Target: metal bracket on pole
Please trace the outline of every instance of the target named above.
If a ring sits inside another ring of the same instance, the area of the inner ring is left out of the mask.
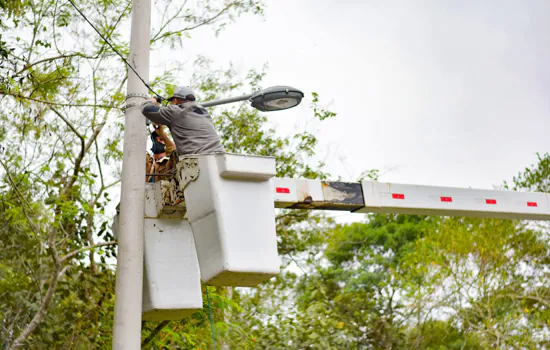
[[[150,96],[146,94],[140,93],[130,93],[126,95],[126,101],[130,100],[129,99],[137,97],[145,99],[149,98]],[[131,108],[138,107],[141,105],[138,103],[129,103],[131,104],[127,104],[121,108],[123,109],[121,110],[125,111]]]
[[[131,98],[136,97],[149,98],[149,95],[141,93],[130,93],[126,95],[126,100],[130,99]]]
[[[132,108],[139,107],[140,105],[136,103],[131,103],[133,104],[128,104],[122,107],[122,111],[126,111]]]

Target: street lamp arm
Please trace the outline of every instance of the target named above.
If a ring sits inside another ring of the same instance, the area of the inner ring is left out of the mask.
[[[203,107],[210,107],[230,103],[248,100],[251,102],[251,106],[256,109],[263,112],[283,110],[297,106],[301,101],[305,94],[299,90],[289,86],[273,86],[250,94],[234,97],[201,103]]]
[[[250,99],[253,95],[253,93],[249,94],[248,94],[240,96],[216,100],[199,103],[204,107],[211,107],[215,106],[229,103],[245,101]]]

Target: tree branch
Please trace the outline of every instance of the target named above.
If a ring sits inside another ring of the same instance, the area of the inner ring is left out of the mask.
[[[65,123],[77,136],[81,141],[82,143],[84,142],[84,138],[83,136],[70,121],[66,118],[55,108],[54,107],[50,107],[51,112],[52,111],[62,119]]]
[[[105,125],[105,121],[104,123],[99,124],[94,130],[88,141],[84,147],[84,152],[88,152],[90,148],[97,138]]]
[[[91,201],[90,200],[90,205],[91,209],[90,210],[87,214],[86,225],[87,223],[86,230],[86,236],[89,243],[92,247],[96,245],[95,244],[93,237],[93,222],[94,212],[95,200]],[[97,272],[96,267],[94,254],[94,250],[92,248],[89,257],[91,269],[92,272],[95,276],[96,270]],[[101,193],[101,191],[97,194]]]
[[[60,258],[60,262],[64,262],[82,252],[105,246],[110,246],[118,244],[118,242],[116,241],[111,241],[107,242],[99,243],[93,246],[87,247],[82,248],[71,252],[64,256]]]
[[[165,320],[165,321],[160,322],[157,326],[142,343],[141,346],[141,348],[143,348],[149,344],[165,326],[167,326],[170,322],[169,320]]]
[[[179,17],[180,14],[185,6],[185,2],[173,16],[163,23],[155,35],[154,34],[150,42],[155,42],[159,37],[165,28],[174,20]],[[164,21],[164,18],[168,9],[168,7],[167,7],[163,14],[163,18],[162,21]]]
[[[30,209],[31,208],[29,204],[21,193],[13,180],[7,167],[5,163],[0,160],[0,163],[5,170],[8,177],[8,179],[12,186],[14,190],[20,198],[25,205]]]
[[[13,344],[7,350],[17,349],[23,346],[25,341],[43,320],[46,314],[46,311],[50,305],[51,301],[56,289],[59,276],[59,272],[55,268],[51,275],[50,280],[50,285],[38,311],[30,322],[21,333],[15,340]]]
[[[531,295],[521,295],[509,293],[508,294],[498,295],[493,298],[498,299],[508,298],[518,300],[522,300],[526,299],[541,303],[543,305],[547,307],[547,308],[550,307],[550,303],[549,301],[537,296]]]
[[[54,262],[54,268],[51,273],[49,287],[39,309],[29,324],[24,329],[14,342],[7,350],[17,349],[23,346],[26,340],[35,330],[43,320],[50,305],[57,286],[58,280],[62,275],[61,262],[57,253],[55,241],[56,231],[54,227],[52,227],[48,239],[48,244],[50,253]]]
[[[0,91],[1,95],[11,96],[20,99],[43,103],[47,105],[53,106],[74,107],[88,107],[103,108],[112,109],[112,108],[119,109],[123,109],[114,105],[106,105],[84,104],[62,103],[43,100],[30,97],[24,96],[20,94],[3,91]]]
[[[87,56],[83,54],[79,53],[76,53],[72,54],[63,54],[53,57],[51,57],[39,60],[29,64],[24,65],[22,69],[15,73],[11,76],[12,79],[16,77],[20,74],[36,65],[47,62],[55,61],[55,60],[68,58],[75,57],[89,58],[93,59],[95,57],[91,56]]]
[[[180,30],[172,31],[165,32],[164,34],[160,35],[161,31],[158,32],[150,42],[153,43],[163,38],[176,34],[181,33],[195,29],[212,23],[228,10],[233,4],[229,4],[213,16],[193,26],[187,27]],[[173,16],[164,26],[163,24],[162,28],[165,28],[167,24],[176,19],[178,19],[177,16]]]

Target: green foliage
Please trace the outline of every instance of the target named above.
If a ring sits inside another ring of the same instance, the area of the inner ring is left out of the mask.
[[[548,317],[544,304],[536,303],[536,308],[542,311],[535,316],[525,317],[524,306],[537,299],[548,300],[550,289],[540,287],[548,281],[548,268],[550,261],[548,257],[548,237],[515,222],[498,220],[449,219],[444,221],[418,244],[410,258],[411,269],[417,273],[427,276],[427,282],[434,287],[424,295],[416,294],[436,307],[445,308],[455,323],[460,324],[479,340],[481,345],[487,347],[520,346],[537,347],[542,345],[540,336],[550,329],[547,323]]]
[[[331,118],[336,116],[336,113],[330,111],[323,108],[319,106],[319,97],[318,93],[314,92],[312,92],[312,101],[311,106],[313,109],[315,117],[322,121],[323,120]]]
[[[363,181],[364,180],[374,181],[378,181],[380,175],[380,171],[377,169],[370,169],[372,170],[367,170],[362,172],[357,180],[359,182]]]
[[[400,215],[370,215],[366,222],[338,226],[328,217],[303,210],[281,210],[277,216],[278,247],[283,260],[282,273],[259,288],[209,288],[218,343],[237,349],[409,349],[545,348],[550,325],[548,227],[510,221],[437,218]],[[0,153],[0,342],[2,348],[57,349],[110,348],[113,322],[115,246],[110,228],[122,154],[123,124],[119,107],[125,102],[126,66],[98,39],[68,4],[51,0],[29,1],[0,1],[0,93],[4,100],[0,112],[0,141],[6,150]],[[315,161],[317,138],[305,129],[283,136],[270,126],[265,116],[244,104],[214,109],[213,116],[228,152],[276,156],[278,176],[313,178],[326,178],[322,163]],[[185,6],[186,2],[156,1],[156,7],[165,20],[153,31],[152,44],[178,46],[191,37],[193,29],[208,25],[217,33],[246,13],[262,15],[264,2],[249,0],[203,0],[200,9]],[[210,324],[205,309],[185,319],[168,323],[144,322],[142,335],[147,348],[210,349]],[[232,67],[216,70],[208,59],[199,56],[194,65],[193,85],[202,101],[260,89],[267,66],[239,75]],[[125,56],[129,48],[118,26],[129,18],[129,2],[121,0],[83,1],[76,2]],[[550,156],[538,154],[538,162],[519,173],[510,189],[549,192]],[[156,89],[170,96],[178,71],[170,69],[151,80]],[[317,92],[312,94],[311,117],[323,120],[336,116],[322,107]],[[379,179],[377,169],[362,173],[361,179]]]
[[[526,167],[524,171],[519,173],[514,179],[514,189],[521,189],[530,191],[550,193],[550,153],[546,153],[543,155],[537,152],[538,164],[536,165],[531,165],[530,167]]]
[[[120,107],[125,101],[126,68],[102,40],[89,40],[97,37],[68,3],[45,0],[36,2],[0,3],[7,10],[0,14],[3,31],[0,48],[0,94],[4,97],[0,115],[2,154],[0,193],[0,272],[1,338],[3,348],[110,348],[114,300],[114,260],[116,253],[110,226],[113,213],[112,193],[117,189],[122,151],[123,126]],[[234,152],[270,155],[277,157],[279,175],[323,178],[322,164],[312,162],[317,139],[305,130],[289,135],[279,135],[269,126],[264,116],[246,106],[216,110],[214,116],[227,149]],[[162,24],[153,30],[152,45],[180,45],[196,27],[208,26],[218,32],[245,13],[262,14],[264,2],[251,0],[218,1],[208,0],[196,8],[186,6],[187,2],[157,1],[158,10],[165,15]],[[144,322],[142,339],[152,348],[207,348],[211,346],[209,324],[204,310],[184,320],[168,323]],[[246,310],[239,305],[247,299],[240,292],[223,289],[211,289],[216,332],[222,342],[237,342],[239,348],[253,348],[257,343],[255,337],[229,315],[239,315]],[[199,58],[195,65],[194,84],[204,99],[219,97],[243,89],[258,89],[266,70],[250,70],[243,81],[232,69],[212,70],[207,59]],[[128,55],[128,46],[118,27],[129,15],[129,2],[121,0],[85,1],[76,3],[123,55]],[[321,225],[326,219],[305,212],[283,213],[279,219],[279,228],[285,229],[285,238],[281,243],[286,251],[306,250],[309,243],[321,240],[302,239],[310,233],[297,227],[302,224]],[[176,70],[170,69],[151,80],[154,87],[169,95],[175,84]]]

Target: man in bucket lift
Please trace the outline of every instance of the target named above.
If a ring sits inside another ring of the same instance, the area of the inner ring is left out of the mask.
[[[172,176],[175,165],[177,161],[176,147],[174,143],[166,134],[162,125],[153,125],[155,129],[151,134],[152,144],[151,150],[153,154],[146,153],[146,182],[156,182],[162,180],[169,180]],[[120,202],[116,207],[116,213],[120,214]]]
[[[153,124],[155,130],[151,133],[152,147],[151,146],[152,155],[147,154],[146,163],[146,182],[156,182],[160,180],[169,180],[172,174],[172,170],[175,166],[177,159],[172,155],[176,149],[174,142],[167,136],[162,125]]]
[[[179,156],[194,154],[202,154],[225,153],[224,149],[221,143],[220,138],[215,128],[211,117],[206,109],[195,102],[195,94],[189,87],[179,86],[168,100],[171,104],[166,107],[159,107],[157,102],[154,98],[148,99],[141,106],[142,114],[154,123],[162,125],[166,125],[170,128]]]

